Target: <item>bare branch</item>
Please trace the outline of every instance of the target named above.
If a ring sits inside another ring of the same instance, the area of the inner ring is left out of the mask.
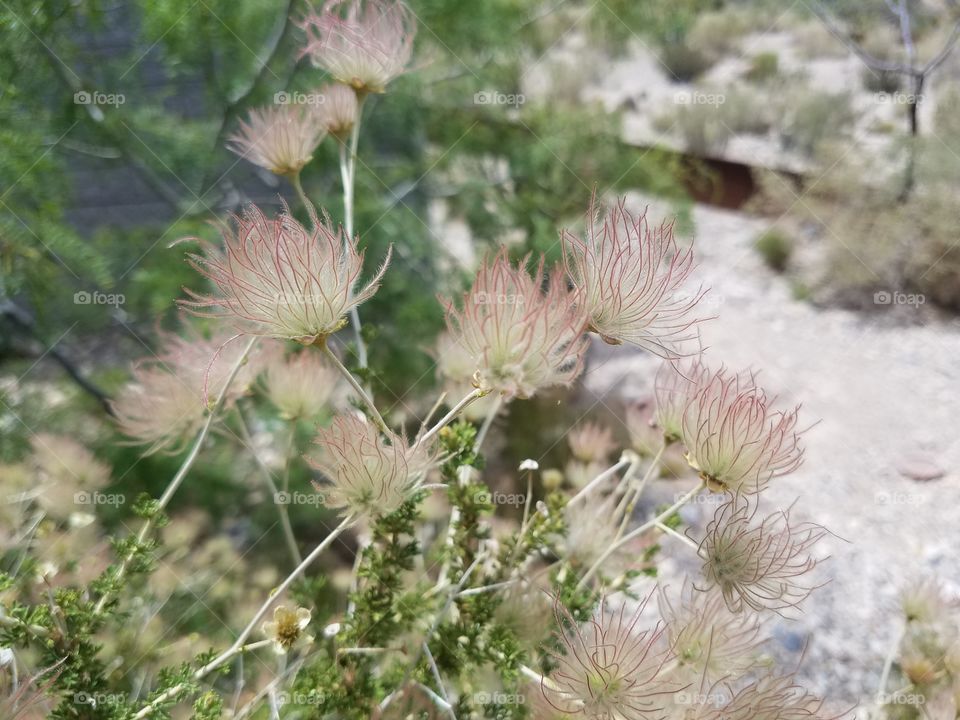
[[[911,21],[910,15],[906,0],[900,0],[896,15],[897,14],[899,21],[902,41],[905,49],[908,64],[913,68],[916,54],[912,36]]]
[[[842,29],[839,24],[819,2],[813,2],[810,6],[813,11],[825,25],[829,32],[865,63],[869,69],[875,72],[889,72],[912,76],[917,74],[917,70],[908,65],[881,60],[867,52],[853,41]]]
[[[920,72],[925,75],[931,73],[939,67],[944,62],[954,49],[960,36],[960,20],[954,26],[951,33],[940,52],[925,65]]]

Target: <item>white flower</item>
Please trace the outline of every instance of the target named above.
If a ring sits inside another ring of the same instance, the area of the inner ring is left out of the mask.
[[[275,609],[272,621],[262,623],[262,633],[272,640],[275,652],[280,655],[285,654],[299,643],[311,643],[313,638],[303,635],[303,630],[309,625],[311,618],[311,613],[307,608],[299,607],[294,610],[289,609],[285,606],[281,605]]]

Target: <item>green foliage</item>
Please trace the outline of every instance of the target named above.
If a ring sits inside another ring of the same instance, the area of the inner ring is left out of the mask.
[[[744,77],[751,82],[760,83],[768,82],[777,77],[779,70],[779,58],[776,52],[764,52],[754,55],[751,59],[750,66]]]
[[[469,162],[481,167],[490,156],[502,158],[508,177],[494,175],[484,182],[479,178],[468,181],[450,201],[454,211],[465,218],[478,238],[492,243],[507,236],[518,238],[517,254],[544,253],[549,263],[560,259],[561,249],[557,239],[558,228],[581,219],[595,185],[604,191],[626,188],[644,188],[679,200],[682,192],[673,177],[672,159],[654,150],[624,148],[619,138],[619,120],[602,114],[594,109],[566,108],[562,114],[547,106],[523,106],[519,121],[506,117],[496,107],[473,118],[463,117],[454,123],[455,115],[435,118],[444,146],[459,141],[457,157],[442,157],[442,165],[452,171]],[[467,136],[456,130],[463,122],[472,128]]]
[[[693,102],[695,103],[677,105],[673,111],[658,118],[656,122],[658,128],[665,132],[670,131],[680,136],[687,151],[699,157],[715,157],[722,154],[737,127],[726,122],[727,113],[723,105]]]
[[[855,117],[848,94],[824,93],[813,89],[809,89],[795,94],[788,109],[782,130],[782,143],[786,148],[797,151],[809,156],[814,156],[819,146],[825,141],[842,138],[851,130]]]
[[[902,89],[903,85],[903,78],[901,74],[894,72],[882,70],[874,70],[866,66],[860,73],[862,82],[865,88],[871,92],[892,94]]]
[[[849,160],[832,166],[806,195],[804,205],[790,210],[793,219],[819,231],[826,248],[826,257],[820,273],[801,284],[801,293],[847,306],[875,310],[891,310],[889,306],[875,303],[875,293],[896,291],[922,297],[922,302],[953,308],[960,307],[957,279],[960,275],[960,255],[955,246],[955,234],[950,208],[957,175],[956,163],[944,149],[945,140],[921,140],[917,145],[916,188],[904,197],[902,173],[890,171],[890,156],[883,157],[880,165]],[[906,162],[908,148],[904,146],[892,155],[896,167]],[[837,150],[826,145],[823,156],[835,160]],[[910,304],[900,307],[904,312],[917,309]],[[783,199],[788,208],[792,202],[792,196]]]
[[[782,272],[787,268],[793,249],[792,239],[783,230],[776,228],[771,228],[760,235],[755,242],[755,247],[762,257],[765,263],[772,269],[778,272]]]
[[[591,16],[591,28],[597,36],[613,47],[622,46],[634,37],[654,39],[659,42],[673,43],[684,40],[699,16],[706,12],[719,9],[723,4],[720,0],[650,0],[642,3],[631,0],[605,0],[601,5],[601,9]]]
[[[0,177],[6,190],[0,221],[0,292],[36,313],[40,334],[55,338],[74,322],[73,338],[95,336],[118,324],[120,316],[106,307],[73,303],[75,291],[121,293],[123,325],[144,338],[157,317],[168,324],[183,286],[198,287],[197,275],[182,261],[186,246],[169,247],[177,239],[198,235],[215,241],[217,233],[205,222],[231,208],[263,174],[224,150],[225,138],[248,109],[268,102],[281,89],[313,90],[323,80],[322,73],[297,60],[301,31],[283,23],[286,8],[266,1],[201,3],[188,8],[176,0],[139,5],[130,20],[132,47],[90,67],[82,61],[82,38],[98,39],[112,21],[98,5],[48,1],[31,14],[0,10],[0,19],[17,37],[0,52],[0,69],[13,81],[0,105]],[[663,154],[622,151],[617,120],[591,110],[523,106],[521,121],[508,120],[503,108],[473,105],[472,96],[480,91],[518,92],[522,70],[518,47],[528,36],[520,32],[532,18],[527,2],[499,0],[468,8],[457,0],[419,0],[411,4],[420,24],[419,51],[435,61],[392,84],[389,95],[370,99],[362,137],[356,225],[367,253],[369,274],[393,245],[394,263],[375,299],[363,309],[365,327],[378,335],[371,364],[380,371],[373,384],[386,404],[402,407],[433,383],[432,361],[427,352],[442,324],[442,311],[426,288],[439,288],[449,266],[442,239],[425,223],[432,196],[448,193],[451,175],[470,163],[496,158],[510,168],[509,184],[493,184],[473,171],[449,201],[482,240],[502,239],[509,232],[525,238],[524,250],[546,250],[556,260],[556,225],[582,213],[595,182],[602,188],[631,186],[678,197],[682,195]],[[72,203],[69,166],[110,174],[124,167],[166,207],[167,219],[121,228],[94,220],[76,228],[67,219]],[[304,174],[304,183],[313,200],[339,220],[342,212],[335,148],[325,142]],[[684,26],[701,5],[682,8],[663,3],[638,15],[645,32],[653,18],[662,27]],[[124,94],[125,103],[95,109],[69,102],[77,88]],[[255,199],[268,205],[291,193],[284,180],[269,187]],[[171,82],[156,88],[151,73],[159,62]],[[199,89],[186,101],[177,89],[200,78]],[[76,72],[89,69],[89,77],[71,75],[46,51],[45,46]],[[450,68],[470,68],[470,72],[449,74]],[[133,343],[125,355],[143,350]],[[597,6],[590,17],[608,12]],[[536,32],[550,26],[545,17]],[[544,35],[545,48],[556,38]]]
[[[690,44],[686,40],[680,39],[665,44],[661,50],[659,57],[661,63],[666,70],[671,80],[678,82],[689,82],[695,80],[710,67],[711,61],[705,53]]]
[[[724,94],[724,102],[719,109],[724,124],[734,132],[739,133],[765,134],[769,132],[775,120],[773,108],[763,93],[763,90],[747,86],[729,88]]]
[[[704,53],[715,61],[736,51],[740,39],[750,28],[753,23],[749,10],[735,7],[724,7],[723,9],[705,12],[698,14],[688,36],[689,44]]]

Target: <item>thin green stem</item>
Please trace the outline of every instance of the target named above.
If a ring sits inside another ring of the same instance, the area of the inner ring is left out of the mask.
[[[313,217],[316,211],[306,194],[302,186],[300,172],[288,176],[292,185],[296,192],[300,201],[311,217]]]
[[[525,665],[521,665],[519,669],[524,676],[538,684],[542,683],[544,685],[554,690],[561,690],[561,688],[557,685],[553,681]]]
[[[354,516],[348,515],[311,552],[284,580],[269,596],[237,638],[233,645],[194,674],[195,679],[200,679],[222,665],[243,649],[245,642],[272,606],[285,592],[326,549],[332,544],[334,540],[354,523]]]
[[[344,377],[359,396],[366,407],[371,418],[381,432],[388,433],[388,426],[375,406],[372,399],[364,388],[347,368],[342,363],[326,342],[324,342],[322,348],[327,356]]]
[[[882,702],[881,697],[885,694],[894,660],[901,643],[906,628],[900,628],[897,632],[885,658],[877,692],[878,702]]]
[[[629,460],[622,459],[599,474],[573,496],[566,505],[571,506],[583,499],[588,495],[596,488],[627,465]]]
[[[682,542],[690,547],[695,551],[699,552],[699,547],[695,542],[685,535],[680,533],[661,522],[656,524],[656,528]]]
[[[353,240],[354,229],[355,185],[358,145],[364,101],[362,94],[358,99],[358,104],[356,120],[350,134],[349,145],[341,143],[339,155],[344,209],[345,251],[349,252],[349,247]],[[368,359],[366,346],[362,338],[362,328],[357,307],[354,305],[350,310],[350,318],[357,350],[359,366],[364,369],[368,367]]]

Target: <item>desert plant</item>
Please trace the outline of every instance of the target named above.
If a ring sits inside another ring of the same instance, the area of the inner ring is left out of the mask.
[[[925,717],[948,717],[955,712],[955,699],[952,695],[960,673],[957,643],[960,638],[960,618],[957,599],[934,576],[912,579],[901,588],[896,622],[898,626],[883,665],[878,688],[871,705],[878,710],[879,716],[893,720],[918,720]]]
[[[765,134],[769,132],[775,121],[775,109],[766,98],[764,89],[745,86],[731,88],[725,91],[723,95],[724,101],[719,108],[723,123],[735,133]]]
[[[902,53],[899,37],[894,29],[887,25],[879,25],[872,28],[861,42],[863,50],[884,63],[892,63],[897,61]],[[903,78],[902,74],[881,67],[875,68],[865,64],[861,72],[861,79],[865,88],[873,92],[882,92],[891,93],[900,90],[903,86]]]
[[[348,0],[302,17],[310,59],[340,82],[339,99],[300,114],[254,113],[231,142],[233,149],[291,184],[304,207],[301,221],[289,206],[274,214],[250,204],[188,257],[196,272],[181,306],[192,315],[180,333],[164,335],[159,354],[141,363],[115,402],[117,427],[147,457],[167,451],[179,459],[156,498],[147,492],[126,508],[126,494],[110,491],[112,470],[82,439],[95,428],[75,426],[77,437],[40,432],[18,463],[1,469],[6,502],[0,504],[0,659],[32,679],[0,704],[6,714],[40,711],[53,718],[124,720],[178,716],[187,702],[198,720],[251,715],[357,719],[398,716],[525,718],[530,705],[599,720],[677,716],[756,717],[756,706],[807,717],[821,702],[759,658],[764,618],[795,610],[812,589],[808,573],[819,562],[814,546],[826,531],[781,511],[765,517],[758,499],[771,482],[783,483],[804,459],[800,408],[778,409],[752,373],[730,371],[697,352],[701,292],[688,284],[695,256],[675,245],[671,222],[655,224],[617,204],[591,203],[582,229],[562,231],[563,264],[511,260],[505,247],[483,259],[466,291],[442,302],[461,397],[441,397],[414,421],[386,411],[369,388],[373,340],[361,330],[361,317],[392,271],[390,251],[366,258],[354,229],[359,146],[372,92],[389,94],[396,77],[408,71],[416,24],[400,0]],[[657,448],[646,459],[629,450],[609,462],[617,443],[602,428],[579,428],[569,443],[578,459],[599,471],[571,488],[544,477],[534,459],[510,458],[517,492],[493,492],[483,472],[496,422],[516,404],[579,379],[593,334],[665,357],[655,383]],[[283,536],[287,558],[267,557],[260,567],[202,514],[175,506],[217,455],[226,456],[233,471],[228,495],[277,518],[262,539]],[[299,179],[327,132],[340,157],[342,222],[315,208]],[[634,525],[634,514],[670,445],[683,447],[687,464],[672,500]],[[654,584],[660,539],[673,537],[702,567],[677,593]],[[681,533],[680,508],[712,492],[720,506],[701,538]],[[290,467],[302,459],[317,472],[311,485],[297,486]],[[134,526],[105,527],[103,508],[113,508]],[[461,418],[467,407],[488,401],[478,426]],[[306,509],[310,532],[298,533],[292,515]],[[298,420],[312,429],[313,444],[304,444]]]
[[[773,52],[762,52],[752,57],[750,61],[750,66],[743,77],[749,81],[757,83],[767,82],[776,77],[779,71],[779,58],[777,54]]]
[[[711,157],[721,155],[734,132],[734,128],[725,122],[723,107],[717,104],[697,103],[678,104],[672,112],[658,117],[655,121],[656,127],[664,132],[670,132],[680,137],[687,151],[701,157]]]
[[[782,272],[787,268],[793,249],[792,239],[783,230],[776,228],[771,228],[760,235],[755,242],[755,246],[766,264],[772,269],[778,272]]]
[[[671,80],[677,82],[689,82],[694,80],[710,67],[712,61],[704,52],[684,39],[667,42],[661,49],[659,53],[659,59]]]
[[[810,279],[817,297],[853,307],[885,310],[893,305],[906,313],[928,303],[950,308],[958,307],[957,279],[960,275],[960,255],[956,252],[950,216],[953,190],[958,176],[957,163],[939,141],[921,149],[917,175],[919,191],[903,202],[900,198],[900,181],[888,158],[849,158],[830,167],[805,196],[802,204],[794,205],[796,195],[779,179],[761,180],[763,201],[769,211],[785,214],[819,232],[826,250],[820,273]],[[836,149],[823,148],[825,158],[836,158]]]
[[[893,93],[899,91],[903,86],[902,78],[899,74],[884,70],[872,70],[869,68],[864,68],[861,72],[861,78],[864,88],[872,92],[879,93]]]
[[[705,12],[698,15],[689,32],[688,39],[690,45],[698,49],[715,61],[735,51],[741,38],[750,28],[750,18],[746,10],[730,7],[726,7],[722,9]]]
[[[811,88],[796,94],[789,99],[781,132],[782,143],[785,148],[800,152],[811,157],[815,155],[818,147],[824,141],[844,137],[851,129],[855,118],[849,98],[846,94],[835,94],[819,92]]]
[[[808,60],[842,57],[848,53],[845,47],[837,41],[835,37],[821,21],[811,18],[798,23],[793,29],[792,33],[796,47],[801,56]]]

